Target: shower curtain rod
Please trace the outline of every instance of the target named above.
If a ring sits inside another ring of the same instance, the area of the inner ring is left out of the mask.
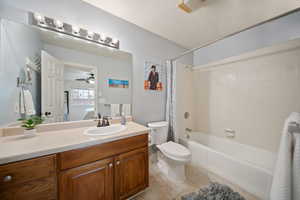
[[[286,16],[295,12],[300,11],[300,7],[297,8],[292,10],[286,13],[278,15],[278,16],[272,18],[256,24],[233,33],[220,38],[212,41],[210,41],[198,47],[193,48],[186,51],[182,53],[177,56],[170,59],[168,60],[172,62],[179,59],[184,56],[188,54],[198,50],[205,47],[209,46],[219,41],[230,37],[238,34],[242,32],[253,28],[261,25],[275,20],[282,17]]]

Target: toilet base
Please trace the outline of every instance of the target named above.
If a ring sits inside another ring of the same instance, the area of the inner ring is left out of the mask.
[[[179,182],[183,182],[186,180],[185,169],[185,162],[181,162],[169,159],[169,158],[164,155],[159,150],[157,153],[158,162],[157,163],[158,168],[169,178],[175,181]]]

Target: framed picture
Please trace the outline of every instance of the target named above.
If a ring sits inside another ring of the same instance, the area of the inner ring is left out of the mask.
[[[162,65],[153,63],[154,62],[145,62],[145,66],[144,83],[144,89],[147,90],[162,91],[163,87],[162,82]]]
[[[122,80],[112,79],[108,79],[108,81],[109,87],[116,88],[129,88],[129,81],[127,80]]]

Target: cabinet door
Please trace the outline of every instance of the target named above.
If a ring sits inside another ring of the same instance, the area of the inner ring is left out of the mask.
[[[150,184],[148,182],[149,178],[148,165],[148,147],[143,148],[128,152],[120,155],[115,158],[115,195],[115,199],[125,199],[141,191],[146,188]]]
[[[99,161],[93,162],[93,163],[82,166],[64,171],[59,174],[59,194],[60,200],[113,200],[113,190],[114,186],[113,179],[113,158]]]

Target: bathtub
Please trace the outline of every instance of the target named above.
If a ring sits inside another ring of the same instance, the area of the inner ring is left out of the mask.
[[[179,142],[188,147],[192,153],[191,165],[206,169],[225,179],[260,198],[265,200],[269,199],[269,194],[272,178],[272,174],[276,158],[276,154],[265,150],[242,144],[235,142],[231,139],[218,137],[200,132],[193,132],[189,134],[190,138],[189,139],[181,138]]]

